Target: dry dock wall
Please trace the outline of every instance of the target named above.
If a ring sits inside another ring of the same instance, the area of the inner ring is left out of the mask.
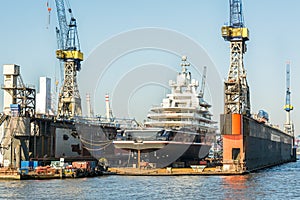
[[[259,122],[251,118],[238,114],[225,114],[221,116],[220,125],[221,133],[223,137],[223,171],[250,171],[287,162],[294,161],[293,150],[293,137],[276,128],[270,126]]]

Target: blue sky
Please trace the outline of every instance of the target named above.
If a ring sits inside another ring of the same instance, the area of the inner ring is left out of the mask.
[[[226,78],[229,66],[229,44],[222,39],[220,32],[221,26],[228,21],[229,9],[228,1],[212,0],[208,1],[200,0],[189,0],[185,1],[173,0],[158,1],[134,0],[125,1],[117,0],[108,1],[98,0],[81,1],[77,0],[70,0],[74,15],[77,19],[81,48],[87,59],[101,43],[118,34],[135,29],[150,27],[157,27],[176,31],[187,36],[197,42],[207,53],[217,69],[221,79]],[[260,109],[264,109],[269,113],[271,122],[281,126],[285,121],[285,113],[283,109],[285,98],[285,64],[287,60],[291,60],[291,75],[292,103],[296,109],[291,113],[297,130],[300,124],[297,120],[300,116],[299,108],[300,90],[298,86],[300,81],[297,77],[300,72],[300,61],[299,57],[300,41],[299,37],[300,33],[300,2],[293,0],[279,1],[253,0],[244,2],[244,13],[245,23],[250,31],[250,39],[248,43],[248,51],[244,57],[251,97],[251,109],[254,114]],[[52,8],[50,23],[48,26],[48,13],[45,0],[32,1],[16,0],[2,2],[0,10],[1,35],[0,40],[0,65],[14,63],[19,64],[24,82],[28,84],[35,84],[37,89],[39,76],[47,76],[53,78],[58,75],[59,67],[55,57],[56,43],[55,28],[57,21],[54,0],[49,0]],[[161,58],[152,62],[158,62],[166,58],[163,64],[177,65],[180,60],[173,56],[160,55],[157,51],[154,55]],[[116,64],[130,65],[138,57],[127,55]],[[104,107],[95,108],[97,113],[104,114]],[[222,110],[214,111],[215,119],[218,119]],[[142,64],[143,55],[139,55],[139,60],[138,64]],[[222,94],[220,94],[220,104],[223,104]],[[78,84],[86,84],[88,79],[83,81]],[[0,98],[0,107],[2,107],[3,98]],[[149,59],[144,59],[145,63],[150,63]],[[144,58],[152,53],[146,52]],[[1,75],[0,82],[4,83]],[[111,74],[120,74],[116,71]],[[81,94],[83,99],[86,94]],[[83,67],[87,67],[83,61]],[[140,95],[137,99],[142,99]]]

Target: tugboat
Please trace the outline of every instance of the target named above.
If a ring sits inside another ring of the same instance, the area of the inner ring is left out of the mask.
[[[138,167],[189,167],[190,165],[197,164],[203,159],[208,156],[217,129],[215,125],[217,123],[212,119],[212,115],[209,109],[212,106],[204,100],[205,73],[206,69],[204,67],[201,90],[198,92],[199,81],[192,79],[191,74],[186,68],[191,65],[187,61],[187,56],[182,56],[181,71],[178,73],[176,81],[170,80],[169,85],[171,88],[171,93],[164,98],[160,106],[153,106],[150,110],[147,116],[148,120],[145,122],[144,127],[133,129],[126,129],[119,133],[119,138],[112,143],[117,148],[131,152],[132,163],[129,162],[130,154],[129,152],[128,164],[138,165]]]

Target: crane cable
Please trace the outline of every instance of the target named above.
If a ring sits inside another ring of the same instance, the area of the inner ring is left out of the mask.
[[[46,4],[48,12],[48,23],[46,27],[46,29],[48,29],[50,25],[51,20],[50,22],[51,17],[51,13],[52,9],[50,5],[49,0],[46,2]]]

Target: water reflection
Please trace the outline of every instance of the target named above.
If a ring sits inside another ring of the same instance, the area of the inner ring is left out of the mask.
[[[224,194],[224,199],[251,199],[249,198],[248,183],[249,179],[249,175],[239,175],[235,176],[225,176],[221,177],[222,179],[222,184],[224,191],[229,191]]]
[[[266,200],[273,199],[299,199],[300,187],[299,181],[300,161],[294,163],[290,163],[241,176],[108,176],[80,179],[35,180],[13,181],[6,181],[0,180],[0,199],[49,199],[50,197],[56,199],[107,199],[111,200],[120,199],[141,199],[145,200],[152,199],[173,199],[177,200],[188,199],[205,199],[221,200],[226,199],[230,200],[243,199],[241,200],[258,199]]]

